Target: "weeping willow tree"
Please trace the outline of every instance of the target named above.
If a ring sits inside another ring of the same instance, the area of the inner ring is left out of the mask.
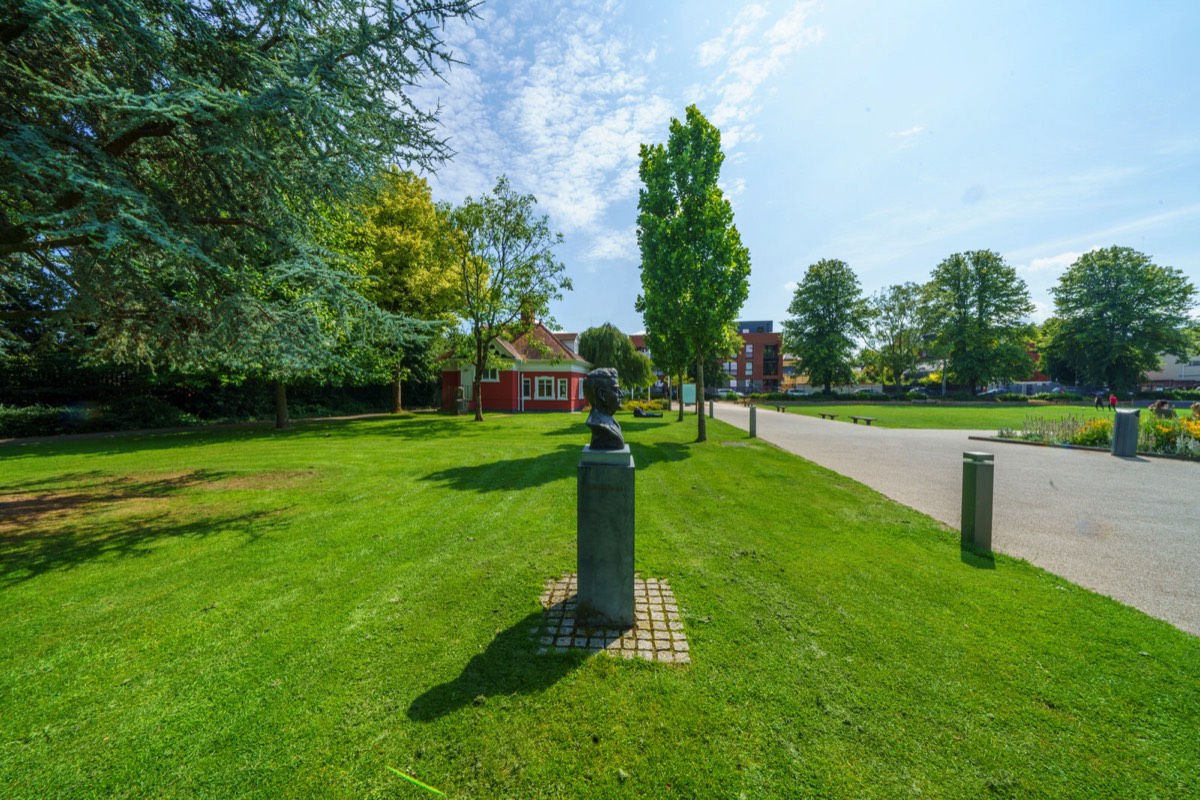
[[[390,2],[386,0],[75,0],[4,0],[0,5],[0,315],[6,329],[31,327],[83,343],[90,359],[194,369],[249,370],[281,383],[317,372],[337,376],[357,369],[353,346],[378,336],[401,336],[416,331],[405,317],[385,312],[363,296],[354,270],[313,235],[325,210],[360,198],[364,183],[393,163],[432,168],[451,154],[435,131],[436,115],[412,101],[413,88],[448,69],[455,60],[440,34],[449,21],[474,17],[474,0]]]

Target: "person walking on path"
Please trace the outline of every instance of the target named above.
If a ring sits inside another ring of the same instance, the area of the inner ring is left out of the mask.
[[[1103,410],[1102,393],[1097,391],[1094,398],[1094,408],[1097,410]]]
[[[1111,393],[1109,397],[1109,402],[1110,410],[1114,412],[1117,408],[1118,401],[1115,393]]]

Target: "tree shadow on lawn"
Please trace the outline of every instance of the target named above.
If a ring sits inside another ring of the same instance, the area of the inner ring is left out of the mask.
[[[672,418],[663,418],[641,419],[623,413],[617,415],[616,420],[620,425],[624,434],[631,432],[639,432],[664,426],[676,421]],[[584,423],[586,416],[578,419],[578,423],[546,431],[542,435],[555,437],[566,436],[579,437],[580,445],[587,444],[590,438],[590,432]]]
[[[530,614],[495,637],[484,652],[471,658],[457,678],[431,688],[412,701],[407,714],[412,721],[433,721],[469,705],[484,705],[490,697],[537,693],[547,689],[587,660],[586,652],[571,650],[566,653],[538,654],[537,650],[544,645],[530,635],[531,630],[541,629],[542,611]]]
[[[11,485],[0,499],[0,587],[12,586],[45,573],[73,568],[100,558],[149,555],[152,543],[164,538],[201,536],[234,531],[252,541],[260,537],[259,521],[278,512],[207,515],[182,520],[170,503],[182,491],[225,480],[225,473],[199,470],[170,476],[159,476],[143,480],[92,473],[80,473]]]
[[[551,452],[524,458],[508,459],[481,464],[450,468],[427,474],[419,480],[440,483],[455,490],[483,492],[521,490],[542,485],[574,475],[580,449],[572,445],[563,444]]]
[[[263,421],[167,429],[156,431],[117,431],[12,440],[0,443],[0,461],[11,461],[23,458],[65,455],[105,455],[164,450],[202,445],[214,445],[281,438],[296,439],[348,439],[364,437],[395,437],[403,439],[426,439],[441,436],[467,437],[484,435],[488,430],[475,429],[454,417],[430,414],[403,414],[394,416],[374,415],[361,419],[320,419],[296,421],[291,427],[281,430],[275,429],[272,423]]]
[[[582,447],[570,444],[560,444],[555,450],[541,455],[522,458],[501,460],[482,464],[449,468],[425,475],[419,480],[439,483],[458,491],[492,492],[520,490],[544,485],[557,480],[575,477]],[[631,450],[637,470],[642,470],[663,463],[680,461],[692,457],[687,445],[671,442],[658,442],[646,445],[631,443]]]

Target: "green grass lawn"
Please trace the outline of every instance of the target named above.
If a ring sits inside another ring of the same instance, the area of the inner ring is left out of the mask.
[[[1038,405],[1026,404],[999,404],[953,405],[911,404],[895,402],[850,404],[846,403],[821,404],[803,402],[787,406],[788,412],[816,416],[821,413],[839,414],[838,422],[852,423],[850,415],[876,417],[875,425],[892,428],[986,430],[997,431],[1002,427],[1019,428],[1028,417],[1035,416],[1052,419],[1070,416],[1090,418],[1094,416],[1113,415],[1108,411],[1097,411],[1091,406]]]
[[[849,480],[711,421],[709,443],[696,445],[694,420],[621,418],[637,462],[638,571],[669,580],[680,605],[694,663],[678,667],[597,656],[537,655],[538,596],[545,580],[574,569],[575,468],[587,434],[580,415],[495,416],[486,421],[422,415],[393,419],[305,425],[294,431],[208,431],[0,447],[0,784],[11,797],[433,797],[387,769],[392,766],[455,797],[1184,797],[1195,791],[1200,753],[1200,639],[1013,559],[963,554],[954,532]]]

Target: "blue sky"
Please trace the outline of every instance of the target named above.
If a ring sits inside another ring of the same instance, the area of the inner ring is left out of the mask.
[[[418,102],[441,105],[442,131],[459,155],[429,178],[436,198],[453,202],[488,191],[502,173],[521,191],[532,193],[566,242],[558,251],[576,287],[551,309],[561,328],[578,331],[608,321],[630,333],[643,328],[633,304],[640,287],[636,238],[638,144],[666,141],[669,122],[693,102],[721,131],[726,158],[721,179],[752,261],[750,293],[741,318],[783,320],[796,283],[809,265],[824,257],[847,261],[868,294],[903,280],[923,282],[944,257],[967,249],[995,249],[1027,280],[1041,320],[1053,310],[1049,290],[1077,255],[1095,247],[1128,245],[1182,271],[1200,288],[1200,2],[1033,2],[828,0],[824,2],[557,2],[494,0],[480,7],[481,19],[448,29],[447,41],[463,63],[417,93]]]

